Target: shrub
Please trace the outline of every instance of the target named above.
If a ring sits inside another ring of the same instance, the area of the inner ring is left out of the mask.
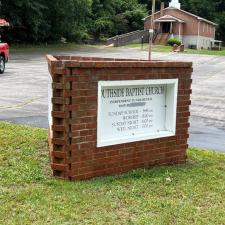
[[[175,44],[179,46],[181,45],[181,41],[175,38],[170,38],[167,43],[169,44],[167,45],[173,46]]]
[[[83,30],[76,30],[72,32],[71,32],[68,37],[68,41],[74,42],[83,43],[90,39],[90,38],[87,32]]]

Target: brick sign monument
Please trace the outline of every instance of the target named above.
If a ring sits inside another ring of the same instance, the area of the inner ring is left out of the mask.
[[[47,58],[50,72],[49,103],[49,140],[51,160],[53,175],[59,178],[71,180],[87,179],[98,176],[118,174],[139,168],[149,168],[156,165],[164,165],[184,163],[186,159],[189,119],[190,114],[189,110],[191,89],[192,62],[180,62],[133,60],[63,56],[55,57],[48,55]]]

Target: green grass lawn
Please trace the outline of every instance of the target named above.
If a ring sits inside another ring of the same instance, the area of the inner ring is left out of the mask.
[[[225,225],[225,155],[213,152],[190,149],[188,153],[189,157],[187,164],[178,166],[159,167],[148,170],[139,170],[123,175],[112,177],[99,178],[87,181],[77,182],[67,182],[51,178],[47,146],[47,130],[27,127],[0,122],[0,225],[40,225],[49,224],[53,225],[92,224],[125,224],[180,225],[189,224],[206,225]]]
[[[38,52],[55,51],[59,51],[64,50],[62,51],[69,50],[74,50],[87,47],[89,48],[93,47],[92,48],[98,47],[101,45],[88,45],[72,43],[68,43],[62,44],[64,43],[60,43],[56,44],[48,44],[30,45],[22,45],[24,44],[16,45],[10,45],[10,52]]]
[[[186,53],[189,54],[194,54],[217,55],[225,56],[225,49],[221,50],[223,51],[207,50],[199,50],[189,49],[185,49],[185,52],[177,53],[180,54]],[[172,48],[171,46],[159,45],[153,45],[153,47],[152,51],[155,52],[172,52]],[[141,44],[130,44],[125,46],[125,47],[132,48],[136,48],[141,50]],[[148,44],[144,44],[143,49],[144,51],[148,51],[149,47]]]
[[[63,43],[59,43],[57,44],[50,44],[30,45],[11,45],[10,48],[10,52],[14,53],[15,52],[39,52],[60,51],[71,51],[75,50],[89,48],[87,49],[94,48],[103,48],[106,46],[102,45],[88,45],[72,43],[68,43],[64,44]],[[185,49],[184,53],[191,54],[199,54],[214,55],[218,55],[225,56],[225,48],[221,51],[200,50]],[[153,48],[153,52],[172,52],[172,48],[171,46],[159,45],[154,45]],[[119,48],[134,48],[142,50],[141,49],[141,44],[129,44],[127,45]],[[149,47],[148,44],[144,44],[143,49],[144,51],[148,51]],[[110,48],[111,50],[115,48]],[[177,54],[181,54],[183,53],[179,53]]]

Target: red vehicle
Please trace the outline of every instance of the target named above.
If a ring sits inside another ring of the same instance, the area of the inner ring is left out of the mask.
[[[5,69],[5,63],[8,62],[9,52],[9,45],[6,43],[0,43],[0,74],[4,73]],[[9,22],[8,22],[4,19],[0,19],[0,27],[4,27],[9,26]],[[1,39],[1,34],[0,37]]]
[[[6,43],[0,43],[0,74],[4,73],[5,69],[5,63],[8,62],[9,52],[9,45]]]

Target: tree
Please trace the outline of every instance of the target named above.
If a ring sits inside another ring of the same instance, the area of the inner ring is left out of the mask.
[[[90,10],[91,2],[90,0],[67,0],[67,4],[64,2],[60,0],[56,0],[52,1],[47,1],[46,4],[47,7],[49,12],[46,15],[44,19],[48,25],[49,29],[48,33],[47,40],[58,40],[61,38],[59,37],[64,37],[71,41],[73,40],[77,40],[83,37],[81,33],[86,31],[86,27],[87,19],[88,18],[90,14]]]
[[[221,12],[217,18],[216,22],[218,23],[217,32],[216,37],[217,35],[217,39],[222,40],[224,43],[225,41],[225,11],[223,12]]]
[[[81,38],[80,32],[86,32],[86,21],[90,12],[91,0],[67,0],[66,3],[60,0],[49,1],[41,0],[19,0],[2,0],[1,3],[1,12],[0,10],[1,17],[5,18],[9,21],[11,26],[3,35],[7,38],[9,42],[28,43],[47,42],[51,42],[59,40],[62,36],[67,38],[70,40],[75,40]]]
[[[146,16],[147,13],[145,5],[139,4],[137,0],[113,0],[115,1],[109,0],[93,0],[92,7],[92,19],[90,23],[89,30],[93,36],[95,40],[99,40],[102,37],[106,37],[119,34],[125,33],[139,29],[143,29],[143,23],[142,19]]]
[[[188,11],[194,14],[210,20],[216,19],[215,18],[215,1],[204,0],[198,1],[200,0],[191,0],[185,1],[187,0],[183,1],[182,0],[182,5],[183,9]]]
[[[105,36],[111,33],[112,33],[113,25],[113,21],[112,19],[115,15],[114,5],[113,1],[109,0],[93,0],[92,5],[92,10],[91,19],[88,27],[90,32],[95,40],[99,40],[101,36],[101,35]]]
[[[11,0],[2,0],[1,3],[1,16],[9,21],[11,26],[10,28],[5,35],[7,35],[9,40],[12,40],[20,42],[20,41],[25,40],[28,42],[37,41],[38,39],[39,29],[41,25],[43,16],[42,11],[44,9],[44,5],[42,5],[40,1],[24,0],[17,1]]]
[[[10,42],[17,43],[27,43],[50,42],[59,41],[61,37],[65,37],[70,41],[83,41],[90,37],[97,40],[111,36],[125,33],[143,28],[143,18],[151,12],[151,0],[68,0],[64,1],[60,0],[49,1],[43,0],[0,0],[0,17],[5,19],[10,22],[11,27],[1,31],[3,38]],[[183,9],[197,15],[215,22],[219,24],[217,28],[217,38],[225,40],[225,0],[180,0]],[[165,2],[165,8],[169,5],[170,0],[156,0],[156,10],[160,10],[161,1]]]
[[[136,30],[143,29],[143,19],[147,14],[146,5],[140,4],[139,4],[137,0],[128,0],[130,1],[122,0],[115,0],[115,8],[116,14],[114,18],[114,34],[120,34],[133,31]]]

